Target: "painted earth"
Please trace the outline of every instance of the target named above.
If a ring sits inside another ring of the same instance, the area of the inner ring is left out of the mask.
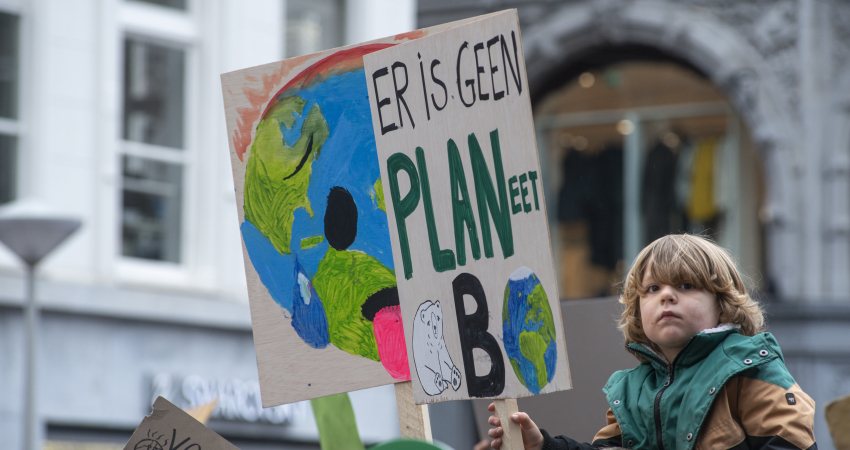
[[[250,259],[270,295],[283,310],[300,338],[311,347],[322,348],[330,344],[346,352],[380,362],[395,379],[409,379],[388,227],[361,55],[356,49],[337,53],[304,71],[279,92],[263,113],[248,153],[244,187],[244,220],[241,230]]]
[[[503,338],[504,346],[514,372],[522,384],[534,394],[538,393],[553,379],[557,354],[555,325],[547,296],[539,279],[531,270],[525,267],[521,267],[512,273],[505,289],[502,315],[503,323]]]

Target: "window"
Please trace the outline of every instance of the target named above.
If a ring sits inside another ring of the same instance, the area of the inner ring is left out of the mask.
[[[120,164],[122,169],[121,248],[124,256],[177,263],[181,262],[181,248],[183,172],[186,161],[185,148],[185,76],[186,52],[182,49],[134,37],[127,37],[124,42],[124,63],[122,135],[124,139]]]
[[[287,57],[302,55],[341,46],[344,39],[343,8],[340,0],[286,0],[286,25],[285,48]]]
[[[19,18],[15,15],[0,12],[0,204],[13,200],[17,194],[17,170],[19,122],[19,85],[20,79],[19,72],[20,68],[19,45]]]
[[[182,50],[152,43],[139,39],[127,38],[124,43],[124,95],[123,136],[125,140],[155,145],[179,150],[183,147],[184,119],[184,88],[185,56]]]

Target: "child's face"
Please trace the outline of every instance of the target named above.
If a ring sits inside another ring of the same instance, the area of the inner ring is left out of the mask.
[[[643,330],[649,340],[658,345],[670,363],[681,351],[691,338],[703,330],[715,327],[719,324],[720,310],[715,295],[686,283],[676,286],[671,286],[653,281],[649,267],[642,282],[647,294],[640,296],[640,311]]]

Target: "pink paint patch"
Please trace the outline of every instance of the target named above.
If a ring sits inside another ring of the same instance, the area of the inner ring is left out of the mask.
[[[401,381],[410,381],[410,372],[409,368],[400,309],[398,305],[386,307],[377,312],[373,320],[373,326],[379,354],[382,364],[390,375],[395,379]]]

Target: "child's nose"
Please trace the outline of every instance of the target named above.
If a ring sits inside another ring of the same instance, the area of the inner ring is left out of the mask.
[[[660,293],[661,301],[664,302],[669,302],[667,301],[676,302],[676,290],[672,286],[666,285],[662,285]]]

